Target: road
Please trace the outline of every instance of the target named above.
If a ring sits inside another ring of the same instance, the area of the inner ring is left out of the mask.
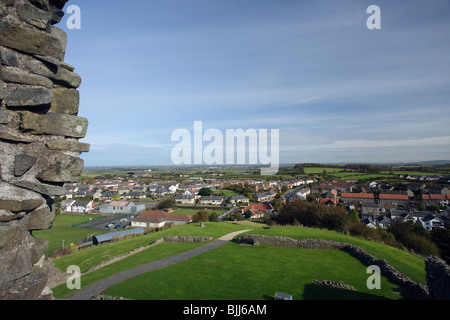
[[[234,232],[221,237],[211,242],[197,248],[181,253],[177,255],[143,265],[121,272],[99,281],[88,286],[67,297],[67,300],[89,300],[95,296],[99,295],[110,287],[116,284],[145,273],[167,267],[174,264],[184,261],[213,249],[220,247],[230,241],[236,236],[250,230],[239,230],[241,231]]]

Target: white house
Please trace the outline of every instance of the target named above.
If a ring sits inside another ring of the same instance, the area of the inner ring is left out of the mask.
[[[176,185],[171,185],[166,189],[168,189],[170,193],[176,193],[179,187],[179,184],[174,184]]]
[[[180,195],[176,195],[172,198],[177,202],[175,203],[188,204],[195,204],[195,199],[193,195],[179,194]]]
[[[118,213],[129,214],[134,214],[142,211],[146,209],[145,204],[134,204],[133,202],[129,201],[113,201],[108,204],[103,205],[99,207],[100,213],[107,214],[114,214]]]
[[[230,197],[230,203],[236,204],[237,203],[249,203],[249,199],[246,197],[242,195],[234,195]]]
[[[444,226],[444,221],[440,219],[433,215],[428,215],[420,220],[423,226],[427,231],[431,231],[435,228],[443,228]]]
[[[310,189],[306,188],[303,189],[299,191],[295,194],[295,197],[301,200],[306,200],[308,195],[310,195],[311,191]]]
[[[63,200],[61,203],[61,210],[64,212],[71,212],[72,210],[72,206],[76,201],[77,200],[69,199],[67,200]]]
[[[217,205],[221,205],[223,201],[223,200],[221,197],[217,196],[202,196],[200,202],[201,200],[201,204]]]
[[[76,200],[71,206],[71,212],[86,213],[88,213],[94,209],[94,205],[93,201]]]

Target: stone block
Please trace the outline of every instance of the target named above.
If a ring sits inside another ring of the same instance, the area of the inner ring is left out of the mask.
[[[0,44],[10,48],[25,52],[31,54],[36,54],[53,57],[60,61],[64,61],[65,49],[66,44],[60,32],[57,31],[50,33],[31,27],[27,27],[23,25],[13,24],[3,20],[0,24]]]
[[[51,140],[46,143],[46,145],[50,150],[63,151],[84,152],[89,152],[90,146],[90,144],[83,143],[72,141],[57,139],[59,140]]]
[[[44,134],[65,136],[68,137],[81,138],[85,137],[88,125],[87,119],[85,118],[62,114],[48,113],[44,115],[37,114],[25,111],[22,115],[22,121],[21,126],[23,130],[31,132],[33,134]]]
[[[54,91],[54,95],[50,110],[51,112],[56,113],[73,115],[77,115],[79,106],[80,98],[79,92],[77,90],[61,88],[55,88]]]
[[[52,165],[47,169],[39,173],[37,176],[38,179],[45,182],[76,182],[81,174],[84,167],[84,162],[82,159],[70,156],[64,156],[63,158],[59,159],[56,163]]]
[[[51,228],[55,217],[55,213],[52,211],[46,206],[36,209],[27,215],[28,222],[27,226],[27,230],[46,230]],[[43,254],[45,254],[45,251],[39,256],[39,257]]]
[[[42,10],[28,3],[24,3],[17,6],[17,13],[18,17],[30,24],[41,29],[47,29],[49,26],[52,19],[52,13],[48,11]]]
[[[43,86],[47,88],[53,88],[53,82],[44,76],[33,74],[18,68],[8,67],[2,66],[0,69],[0,79],[6,82],[10,82],[15,83],[29,85]]]
[[[35,209],[44,203],[43,198],[38,194],[29,190],[25,190],[21,188],[13,186],[3,182],[0,182],[0,209],[13,212],[30,211]]]
[[[52,102],[54,94],[52,89],[44,88],[19,88],[14,91],[5,98],[5,102],[8,107],[28,107],[35,106],[48,105]]]

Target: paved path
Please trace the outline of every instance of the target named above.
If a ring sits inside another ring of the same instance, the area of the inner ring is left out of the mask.
[[[221,237],[209,243],[194,249],[181,253],[177,255],[143,265],[124,271],[94,283],[87,287],[82,289],[66,298],[69,300],[88,300],[93,297],[100,294],[110,287],[116,284],[142,274],[159,269],[184,261],[208,251],[219,247],[232,240],[236,236],[250,230],[243,230],[234,232]]]

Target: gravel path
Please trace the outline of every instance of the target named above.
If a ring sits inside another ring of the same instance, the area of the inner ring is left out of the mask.
[[[134,277],[144,273],[159,269],[184,261],[208,251],[219,247],[230,241],[236,236],[250,230],[243,230],[234,232],[221,237],[209,243],[189,251],[184,252],[177,255],[143,265],[124,271],[94,283],[89,286],[78,291],[66,298],[68,300],[88,300],[95,296],[99,295],[110,287],[116,284]]]

